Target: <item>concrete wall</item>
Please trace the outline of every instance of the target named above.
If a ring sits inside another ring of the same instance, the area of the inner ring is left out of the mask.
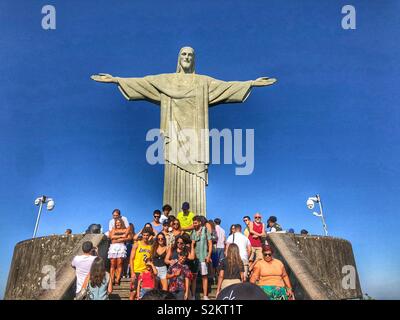
[[[332,237],[304,236],[289,234],[281,234],[278,233],[269,235],[269,241],[271,245],[275,250],[275,257],[281,260],[285,265],[291,279],[297,299],[329,300],[344,299],[357,299],[362,297],[362,293],[352,247],[349,241]],[[355,289],[347,288],[343,286],[343,279],[349,272],[342,273],[344,266],[350,266],[354,267],[355,275]]]
[[[81,246],[84,241],[92,241],[99,249],[99,255],[106,259],[108,240],[101,234],[87,235],[53,236],[24,241],[17,244],[15,248],[4,299],[37,299],[49,300],[72,299],[74,295],[75,277],[75,271],[71,266],[71,262],[74,256],[81,253]],[[329,237],[303,236],[290,234],[277,234],[270,234],[268,240],[275,252],[274,256],[285,264],[294,288],[296,299],[320,299],[324,300],[361,298],[362,294],[358,276],[356,272],[356,289],[345,289],[342,285],[342,279],[346,274],[341,273],[343,266],[356,266],[351,244],[347,240]],[[42,289],[43,274],[41,269],[47,265],[53,265],[56,271],[56,288],[51,290]]]
[[[99,248],[99,255],[105,257],[108,244],[103,235],[95,234],[87,234],[89,235],[52,236],[33,239],[20,242],[15,247],[7,284],[5,295],[5,300],[26,299],[48,299],[52,300],[67,299],[73,298],[75,282],[75,273],[73,268],[71,268],[71,262],[74,256],[82,253],[81,246],[84,241],[92,241],[94,245]],[[54,266],[56,273],[56,285],[55,289],[44,290],[42,284],[47,273],[42,273],[44,266]]]

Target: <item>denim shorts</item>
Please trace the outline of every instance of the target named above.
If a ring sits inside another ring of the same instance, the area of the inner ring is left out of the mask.
[[[165,266],[161,266],[163,267],[156,267],[157,271],[157,277],[161,280],[166,279],[167,271],[167,267]]]

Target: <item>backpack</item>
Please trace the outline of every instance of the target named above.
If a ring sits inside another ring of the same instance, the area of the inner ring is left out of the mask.
[[[216,244],[218,241],[218,236],[216,231],[214,229],[211,233],[211,239],[213,244]]]

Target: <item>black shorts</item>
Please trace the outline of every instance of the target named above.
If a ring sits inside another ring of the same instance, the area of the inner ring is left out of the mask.
[[[189,269],[190,270],[192,274],[197,274],[199,272],[200,268],[200,264],[198,259],[193,259],[195,260],[187,260],[186,264],[188,265]]]

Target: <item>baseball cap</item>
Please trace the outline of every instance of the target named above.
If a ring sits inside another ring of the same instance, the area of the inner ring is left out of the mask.
[[[182,209],[185,210],[189,209],[190,207],[188,202],[184,202],[182,205]]]
[[[241,283],[231,285],[223,289],[216,298],[216,300],[269,300],[268,296],[264,292],[260,287],[254,284],[247,282]]]
[[[274,216],[270,216],[268,220],[268,222],[273,222],[274,224],[277,220],[278,219]]]

